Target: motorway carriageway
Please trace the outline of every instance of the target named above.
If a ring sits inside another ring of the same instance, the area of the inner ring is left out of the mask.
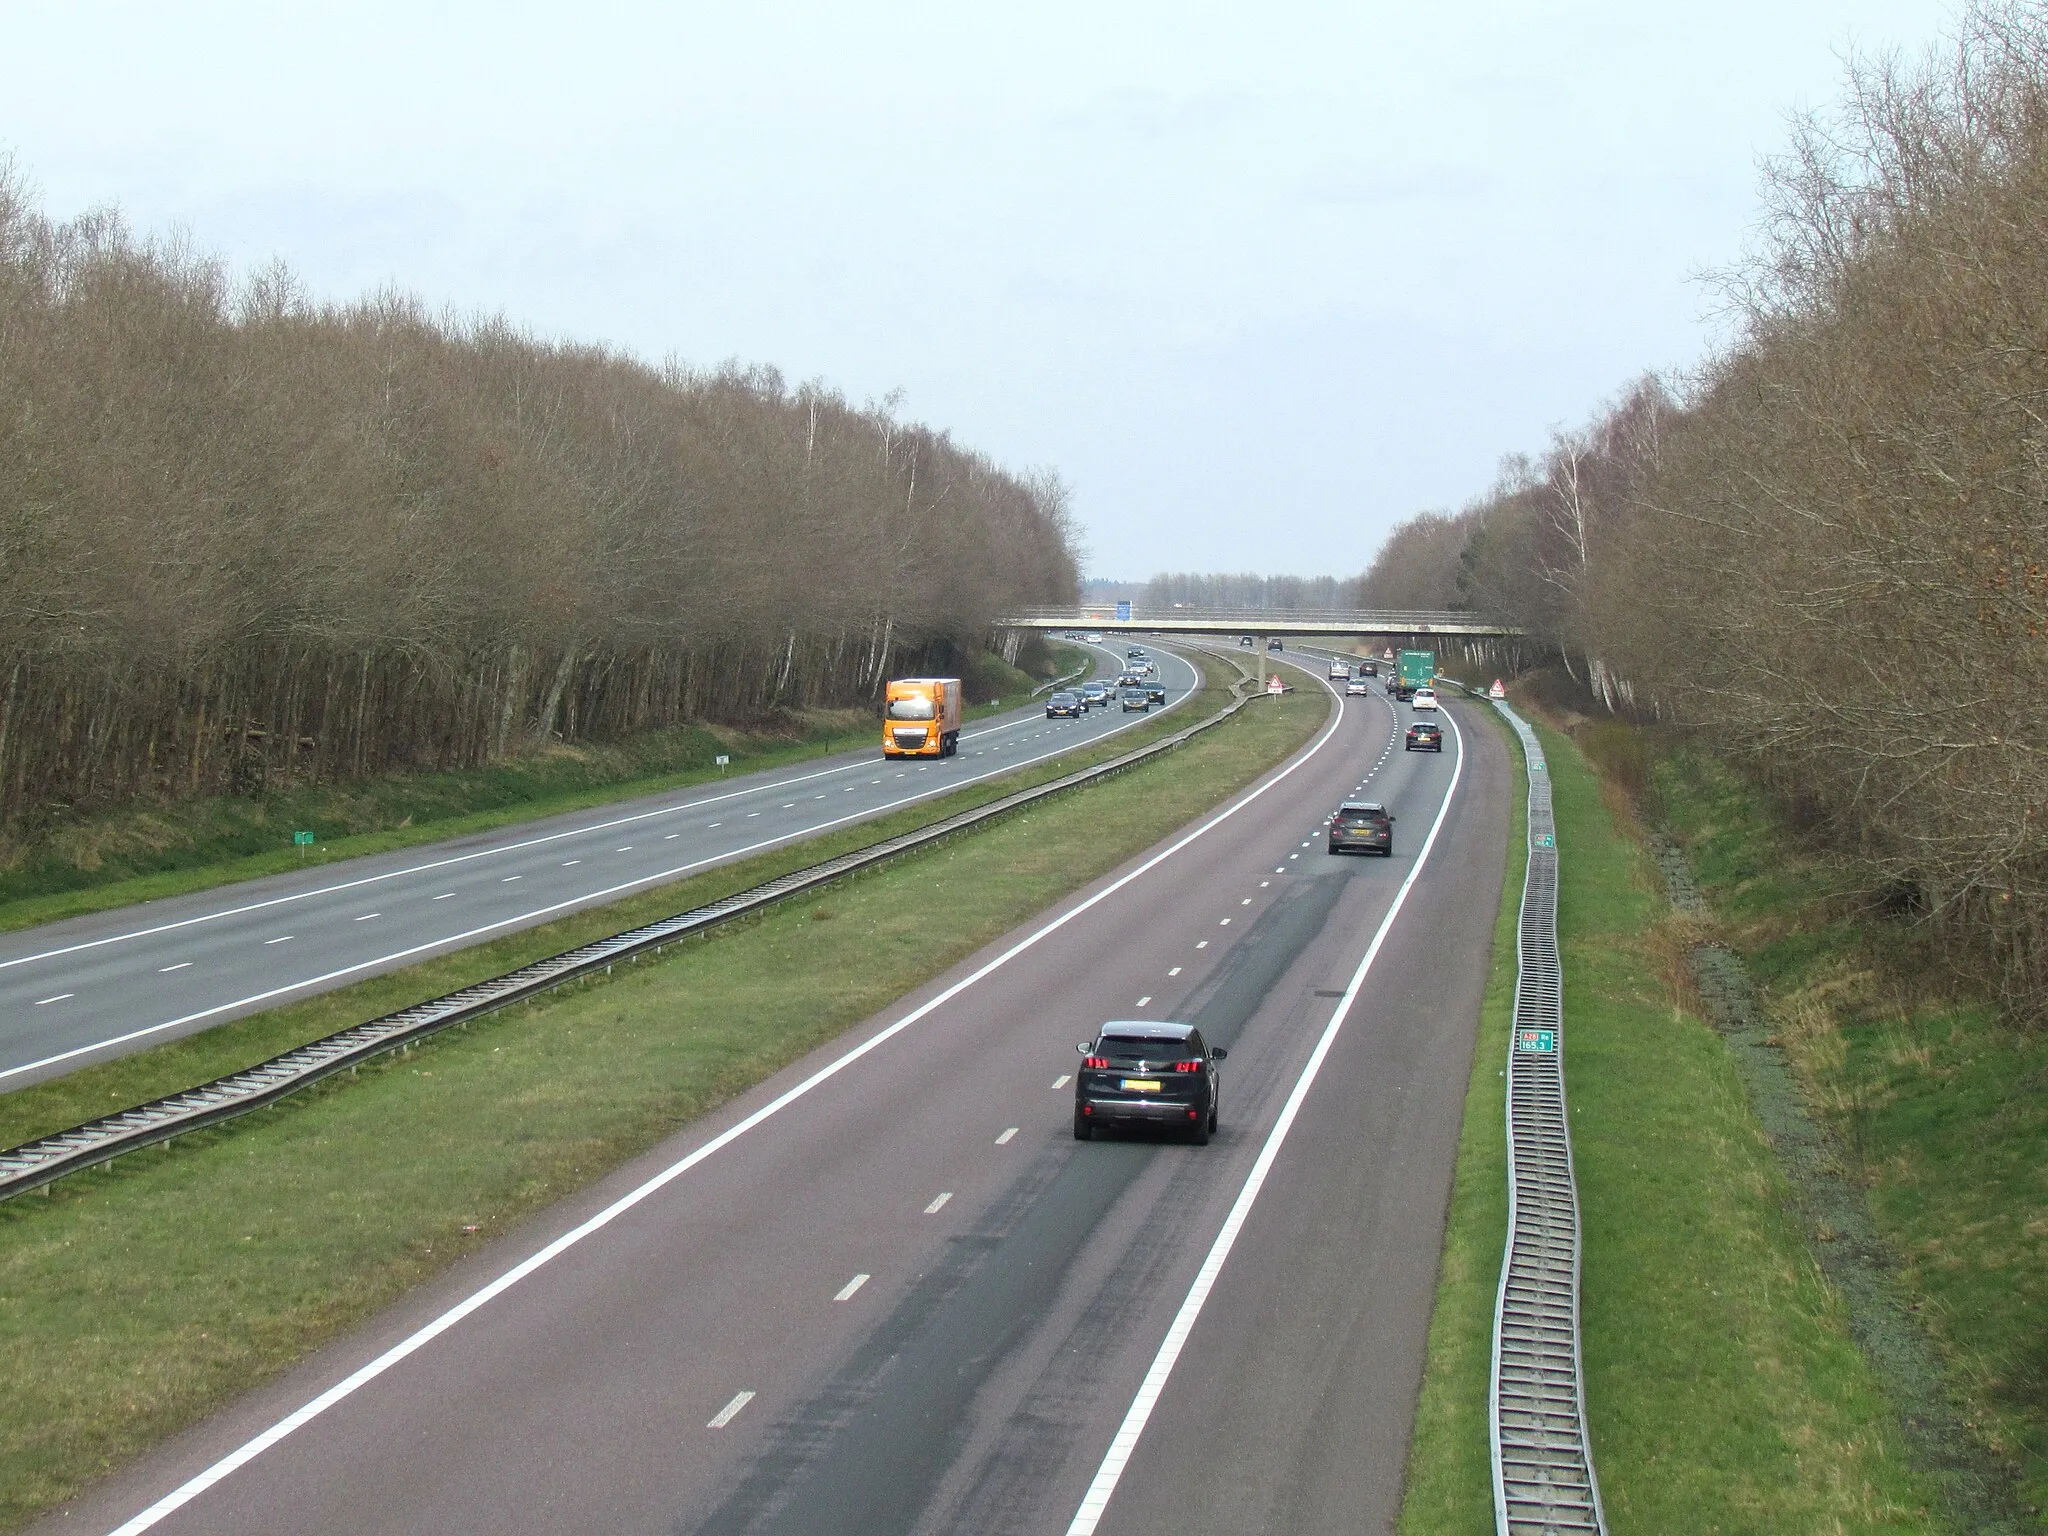
[[[1261,783],[407,1298],[381,1318],[114,1477],[38,1530],[172,1536],[567,1533],[1091,1534],[1391,1531],[1425,1345],[1451,1172],[1502,877],[1515,777],[1504,742],[1461,700],[1442,756],[1401,750],[1407,708],[1379,696],[1333,702],[1329,730]],[[1145,1136],[1077,1142],[1071,1134],[1075,1042],[1119,1017],[1189,1020],[1224,1047],[1220,1133],[1206,1148]],[[1328,812],[1361,793],[1388,802],[1399,817],[1394,858],[1327,855]]]
[[[966,728],[955,758],[887,760],[874,748],[459,838],[0,935],[0,1092],[548,921],[759,852],[818,835],[1084,747],[1149,718],[1113,707],[1077,720],[1044,718],[1042,698],[1018,715]],[[1155,655],[1171,710],[1201,686],[1196,667],[1163,650]],[[1100,672],[1121,669],[1121,651],[1091,646]]]

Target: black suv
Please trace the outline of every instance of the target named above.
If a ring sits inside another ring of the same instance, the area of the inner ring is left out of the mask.
[[[1407,727],[1404,743],[1404,750],[1426,750],[1441,753],[1443,742],[1443,730],[1437,722],[1419,721]]]
[[[1097,1126],[1146,1124],[1185,1131],[1196,1144],[1206,1144],[1218,1124],[1218,1063],[1228,1055],[1224,1049],[1207,1047],[1195,1026],[1170,1022],[1114,1021],[1104,1024],[1096,1040],[1078,1044],[1085,1064],[1075,1079],[1074,1136],[1083,1141],[1091,1138]]]
[[[1379,803],[1347,803],[1341,805],[1331,820],[1328,841],[1328,853],[1335,854],[1355,849],[1390,857],[1393,851],[1392,830],[1395,818]]]
[[[1078,694],[1065,690],[1055,692],[1048,697],[1045,707],[1046,718],[1064,717],[1080,718],[1087,712]]]

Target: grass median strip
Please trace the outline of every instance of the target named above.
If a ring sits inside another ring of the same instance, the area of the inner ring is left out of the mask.
[[[1209,661],[1203,691],[1185,706],[1114,737],[1033,767],[670,884],[294,1003],[0,1096],[0,1146],[11,1146],[226,1075],[349,1026],[498,975],[593,940],[722,898],[787,873],[914,829],[1108,759],[1187,727],[1229,702],[1235,673]]]
[[[1326,719],[1327,697],[1308,693],[1265,701],[1162,759],[617,973],[606,983],[565,989],[378,1064],[344,1090],[316,1089],[284,1107],[58,1184],[51,1195],[0,1210],[0,1517],[0,1528],[17,1524],[355,1324],[455,1258],[810,1050],[1190,819],[1289,755]],[[603,931],[625,925],[612,908]]]
[[[1895,1416],[1848,1331],[1843,1307],[1807,1255],[1786,1205],[1787,1191],[1720,1037],[1681,1005],[1662,900],[1642,852],[1621,832],[1592,772],[1566,737],[1542,732],[1553,783],[1560,855],[1560,924],[1574,1149],[1584,1224],[1583,1356],[1595,1456],[1608,1518],[1617,1532],[1904,1532],[1928,1529],[1931,1489],[1908,1469]],[[1475,1069],[1401,1529],[1408,1536],[1489,1532],[1493,1527],[1485,1413],[1493,1301],[1505,1221],[1499,1030],[1494,998]]]

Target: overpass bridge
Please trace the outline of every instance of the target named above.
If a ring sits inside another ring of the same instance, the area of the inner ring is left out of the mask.
[[[1523,630],[1466,612],[1369,610],[1293,611],[1182,608],[1149,609],[1134,604],[1126,611],[1119,605],[1098,605],[1070,608],[1028,608],[996,621],[997,629],[1237,636],[1354,636],[1395,638],[1431,636],[1482,637],[1519,637]]]

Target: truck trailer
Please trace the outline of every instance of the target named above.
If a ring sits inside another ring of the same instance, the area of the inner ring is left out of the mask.
[[[1410,699],[1416,689],[1432,686],[1435,668],[1434,652],[1423,650],[1403,650],[1399,653],[1395,695],[1401,702]]]
[[[910,678],[889,680],[885,689],[883,747],[885,758],[918,756],[949,757],[957,751],[961,720],[962,686],[959,678]]]

